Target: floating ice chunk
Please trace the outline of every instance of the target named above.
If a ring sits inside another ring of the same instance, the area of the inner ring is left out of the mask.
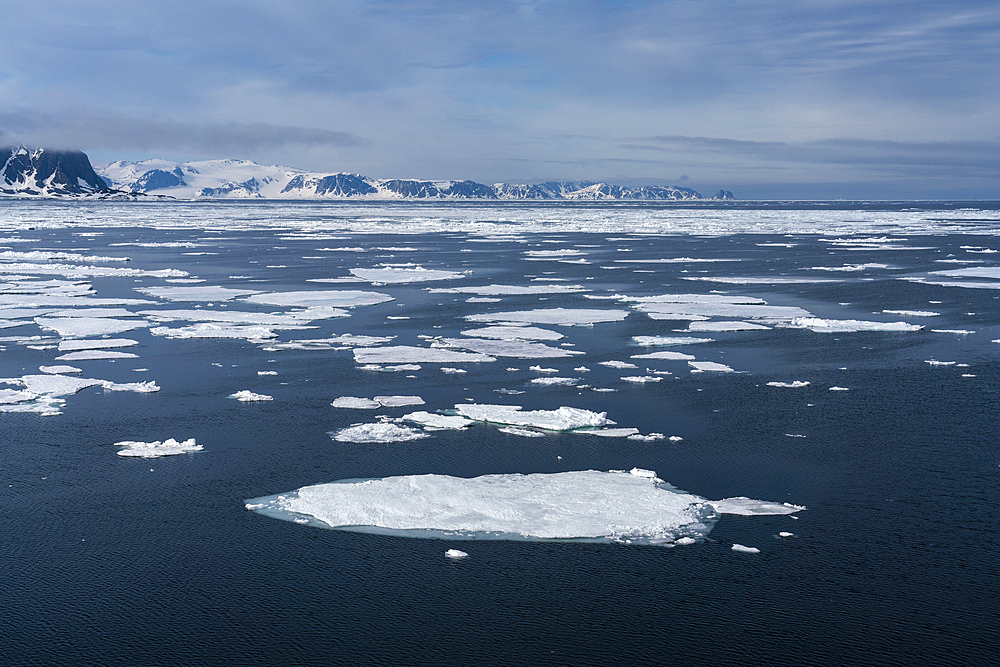
[[[452,559],[462,559],[468,557],[468,553],[457,549],[448,549],[445,553],[445,557]]]
[[[806,509],[805,507],[784,503],[757,500],[740,496],[709,502],[721,514],[727,514],[748,516],[761,515],[783,515],[792,514]]]
[[[271,396],[255,393],[249,390],[240,390],[228,396],[228,398],[232,398],[242,402],[249,402],[272,401],[273,397]]]
[[[584,326],[607,322],[622,321],[629,315],[629,311],[619,310],[550,308],[521,311],[512,311],[493,313],[469,315],[464,319],[474,322],[508,322],[534,324],[543,324],[565,326]]]
[[[252,295],[242,300],[251,303],[285,306],[316,307],[320,306],[341,307],[352,307],[372,305],[394,300],[390,295],[377,292],[346,290],[305,290],[300,291],[276,292]]]
[[[386,396],[375,396],[373,400],[377,402],[383,407],[391,408],[392,407],[400,407],[418,405],[422,405],[426,402],[420,397],[411,395],[388,395]]]
[[[556,431],[568,431],[583,428],[602,427],[614,423],[607,419],[605,412],[598,413],[583,409],[563,406],[555,410],[543,410],[523,411],[522,406],[516,406],[485,404],[460,404],[455,406],[456,413],[474,420],[507,425],[530,427]]]
[[[855,320],[839,320],[811,317],[807,318],[796,318],[786,325],[793,328],[804,328],[823,333],[840,333],[864,331],[881,331],[904,332],[915,331],[923,329],[923,325],[915,325],[902,322],[882,322]]]
[[[417,371],[421,369],[421,365],[413,364],[384,365],[372,364],[359,365],[359,369],[380,372],[406,372]]]
[[[401,420],[419,424],[429,429],[449,429],[460,430],[465,429],[474,423],[474,421],[465,417],[454,415],[443,415],[422,411],[416,411],[403,416]]]
[[[958,363],[954,361],[942,361],[931,359],[929,360],[925,360],[924,364],[925,363],[932,366],[953,366]]]
[[[226,301],[239,297],[259,294],[260,290],[232,288],[217,286],[200,285],[196,286],[164,286],[137,288],[137,291],[159,299],[170,301],[195,302],[203,302]]]
[[[679,436],[673,435],[674,436],[669,436],[668,440],[672,442],[679,442],[683,440],[683,438]]]
[[[547,386],[574,386],[580,382],[582,378],[568,377],[558,377],[550,376],[548,377],[541,377],[535,378],[529,381],[532,384]]]
[[[597,362],[601,365],[606,366],[612,368],[621,369],[625,369],[638,368],[638,366],[629,362],[615,360],[599,362]]]
[[[736,543],[732,545],[731,549],[736,552],[745,553],[751,553],[753,554],[760,553],[760,549],[755,547],[751,547]]]
[[[810,381],[803,381],[795,380],[791,382],[782,382],[776,381],[766,382],[767,386],[787,388],[800,388],[805,387],[810,385]]]
[[[30,391],[24,390],[0,389],[0,405],[10,405],[32,401],[38,398],[39,394]]]
[[[334,440],[341,442],[364,443],[388,443],[410,441],[429,437],[426,433],[411,428],[390,423],[370,423],[368,424],[357,424],[339,431],[332,435]]]
[[[493,362],[496,358],[483,354],[456,351],[438,348],[428,348],[413,346],[388,346],[386,347],[367,347],[357,348],[353,350],[356,363],[360,364],[383,363],[448,363]]]
[[[623,381],[639,384],[661,382],[663,378],[658,376],[627,376],[619,378]]]
[[[697,331],[724,332],[727,331],[752,331],[767,330],[770,328],[761,324],[738,321],[691,321],[687,329],[692,332]]]
[[[112,391],[130,391],[138,393],[152,393],[160,391],[160,387],[153,381],[146,381],[131,383],[116,383],[108,381],[102,381],[102,386],[106,389]]]
[[[69,352],[55,357],[56,360],[65,361],[100,360],[138,358],[138,355],[114,350],[95,349],[93,350],[81,350],[73,352]]]
[[[529,429],[509,426],[497,428],[498,432],[524,437],[544,437],[544,433]]]
[[[465,274],[455,271],[428,269],[419,266],[400,268],[373,268],[369,269],[361,268],[350,269],[350,273],[356,277],[372,283],[394,284],[448,280],[464,278]]]
[[[835,386],[831,386],[828,391],[849,391],[849,388],[845,387]]]
[[[93,386],[103,385],[106,381],[95,379],[74,377],[55,374],[45,374],[41,375],[26,375],[20,378],[8,379],[0,381],[9,384],[21,384],[26,390],[35,394],[56,397],[70,396],[86,388]]]
[[[477,286],[467,286],[448,288],[431,288],[427,291],[434,293],[458,293],[475,294],[481,296],[506,296],[540,294],[556,294],[575,293],[585,291],[584,287],[577,285],[561,285],[547,284],[545,285],[499,285]]]
[[[257,341],[277,337],[276,333],[269,327],[254,325],[226,324],[219,324],[207,322],[199,323],[177,328],[163,327],[150,327],[150,333],[155,336],[161,336],[173,339],[189,339],[202,338],[245,339],[249,341]]]
[[[688,364],[693,368],[692,372],[736,372],[731,367],[717,362],[705,361],[689,361]]]
[[[257,371],[257,375],[260,376],[273,376],[278,375],[277,371],[266,370],[264,371]]]
[[[37,317],[34,322],[44,329],[55,331],[62,337],[71,338],[81,338],[85,337],[119,333],[149,326],[149,323],[141,319],[134,320],[96,317],[67,317],[63,318],[43,317]]]
[[[391,342],[396,336],[373,336],[349,334],[344,334],[324,339],[305,339],[282,342],[268,342],[269,347],[276,349],[315,350],[343,349],[347,347],[368,347]]]
[[[580,433],[602,437],[615,438],[632,438],[639,435],[639,429],[632,427],[623,427],[621,428],[610,428],[592,429],[580,431]]]
[[[541,367],[540,365],[529,366],[529,370],[534,372],[541,373],[559,373],[558,369],[554,368]],[[516,368],[512,370],[517,370]]]
[[[851,264],[834,267],[829,267],[819,266],[811,267],[807,270],[815,270],[839,272],[859,272],[871,269],[889,269],[894,268],[888,264],[876,263],[863,263],[861,264]]]
[[[52,366],[40,366],[39,369],[42,373],[51,374],[81,373],[82,369],[73,366],[65,365],[54,365]]]
[[[467,373],[467,370],[461,368],[447,367],[443,367],[439,370],[446,374],[463,374]]]
[[[124,457],[154,458],[175,455],[203,450],[203,446],[196,444],[194,437],[178,443],[173,437],[163,441],[144,442],[138,441],[123,441],[114,443],[114,446],[121,447],[117,454]]]
[[[448,346],[466,349],[478,353],[500,357],[519,358],[564,358],[570,356],[584,354],[581,352],[552,347],[541,343],[515,339],[504,339],[500,340],[477,338],[443,338],[440,342]]]
[[[686,361],[697,358],[693,355],[670,351],[658,351],[658,352],[636,355],[631,355],[633,359],[671,360],[682,360]]]
[[[138,345],[138,341],[131,339],[107,339],[85,340],[63,340],[59,342],[58,347],[59,351],[71,351],[128,347]]]
[[[631,440],[640,441],[650,442],[665,439],[665,436],[661,433],[654,433],[656,432],[645,435],[637,433],[627,436],[627,439]]]
[[[944,333],[960,335],[968,335],[976,333],[974,330],[954,329],[930,329],[934,333]]]
[[[693,538],[689,537],[681,537],[673,542],[674,545],[685,546],[694,544],[698,541]]]
[[[889,314],[912,317],[927,317],[940,316],[939,312],[932,311],[912,310],[883,309],[881,312],[885,314]]]
[[[707,343],[714,342],[714,339],[710,338],[684,337],[668,336],[634,336],[632,339],[635,344],[645,346],[665,346]]]
[[[561,339],[565,336],[561,333],[536,327],[520,326],[498,326],[489,326],[477,329],[462,331],[461,335],[466,336],[507,340],[548,340],[553,341]]]
[[[284,519],[310,517],[334,528],[367,528],[385,531],[412,531],[399,534],[422,537],[447,537],[498,539],[577,539],[645,544],[674,542],[685,537],[704,537],[718,516],[702,498],[679,491],[653,477],[641,477],[621,471],[601,472],[591,470],[546,474],[489,475],[468,479],[439,475],[420,475],[360,481],[344,481],[305,487],[291,493],[246,501],[247,507]]]
[[[783,531],[778,533],[779,537],[784,538],[789,538],[794,537],[794,533],[785,531]]]
[[[376,409],[382,406],[378,401],[366,398],[345,396],[336,398],[330,405],[336,408],[357,409]]]

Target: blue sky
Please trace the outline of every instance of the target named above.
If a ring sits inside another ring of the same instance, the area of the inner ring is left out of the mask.
[[[679,2],[529,0],[482,2],[304,0],[175,2],[53,0],[25,4],[0,39],[0,142],[81,148],[96,162],[154,157],[188,160],[233,157],[316,170],[361,172],[374,177],[468,178],[482,182],[593,179],[625,184],[650,183],[686,185],[708,194],[725,187],[741,198],[1000,198],[1000,3],[989,2],[757,1],[690,0]]]

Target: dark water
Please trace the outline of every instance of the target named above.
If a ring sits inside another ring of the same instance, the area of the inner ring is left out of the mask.
[[[659,664],[988,664],[996,659],[1000,628],[997,600],[1000,344],[1000,291],[919,284],[896,279],[965,266],[996,266],[1000,255],[971,253],[961,246],[1000,249],[996,237],[941,233],[898,243],[928,250],[845,250],[816,235],[642,236],[533,232],[512,240],[473,241],[465,233],[344,235],[343,241],[280,237],[279,232],[225,230],[199,249],[118,247],[120,241],[198,240],[193,229],[105,228],[75,228],[12,231],[33,244],[6,244],[13,249],[55,248],[130,256],[132,268],[180,268],[213,284],[268,289],[372,289],[393,295],[395,302],[355,309],[350,318],[318,321],[316,330],[281,332],[281,341],[346,333],[396,335],[395,344],[424,344],[419,335],[458,335],[467,314],[543,307],[622,308],[622,304],[570,294],[503,297],[501,303],[466,303],[468,295],[430,293],[425,287],[529,283],[532,277],[564,278],[596,295],[646,295],[723,290],[805,308],[819,317],[918,322],[926,331],[822,334],[800,329],[706,334],[717,342],[677,349],[747,372],[691,374],[681,361],[648,364],[674,373],[659,383],[635,385],[619,381],[624,372],[597,364],[656,349],[633,346],[632,335],[673,335],[688,322],[653,321],[638,311],[619,323],[559,328],[584,356],[552,360],[503,359],[448,376],[429,363],[412,376],[359,370],[349,351],[267,351],[245,340],[169,340],[136,331],[138,360],[70,362],[89,376],[124,382],[155,378],[162,391],[148,395],[87,389],[69,398],[61,416],[0,414],[0,665]],[[808,506],[797,518],[725,516],[703,544],[674,549],[606,544],[427,540],[323,530],[271,519],[243,509],[245,499],[338,479],[428,473],[468,476],[494,473],[633,468],[648,468],[684,490],[711,498],[742,495]],[[563,434],[523,439],[483,427],[412,442],[373,445],[332,442],[328,432],[375,416],[328,405],[337,395],[420,394],[433,412],[469,400],[551,409],[564,405],[603,411],[623,426],[684,437],[681,442],[646,442]],[[307,283],[385,261],[471,272],[460,281],[378,286]],[[204,452],[149,461],[117,457],[111,442],[196,437]],[[56,352],[5,342],[0,355],[0,377],[19,377],[53,361]],[[586,382],[617,393],[529,385],[535,363],[564,371],[587,365]],[[838,278],[832,283],[725,284],[682,279],[724,275]],[[133,287],[165,284],[161,279],[93,278],[98,297],[138,296]],[[524,251],[579,246],[591,264],[525,261]],[[615,259],[730,258],[740,262],[620,264]],[[273,402],[244,404],[225,397],[241,388],[275,396]],[[807,271],[808,267],[866,263],[891,265],[862,272]],[[935,318],[881,314],[882,309],[936,310]],[[767,381],[809,380],[804,389],[768,388]],[[35,326],[0,330],[0,336],[39,334]],[[365,246],[367,253],[315,251],[336,246]],[[449,547],[470,552],[461,562],[443,557]],[[950,257],[983,261],[978,265],[934,263]],[[757,546],[760,554],[735,553],[733,543]],[[974,330],[974,334],[933,333],[930,328]],[[526,391],[517,397],[497,394],[498,387]],[[969,365],[927,365],[933,359]]]

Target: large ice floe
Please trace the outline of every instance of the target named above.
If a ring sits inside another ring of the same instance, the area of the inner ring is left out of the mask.
[[[303,487],[293,492],[247,500],[246,508],[277,518],[330,528],[428,538],[529,540],[564,540],[666,545],[688,544],[706,537],[721,514],[789,514],[805,508],[742,498],[713,501],[682,491],[659,479],[653,471],[635,468],[630,471],[575,471],[545,474],[498,474],[469,478],[429,474],[362,480],[346,480]]]
[[[182,441],[172,438],[162,441],[144,442],[140,441],[123,441],[114,443],[115,446],[120,448],[116,454],[123,457],[156,458],[194,452],[201,451],[204,446],[196,444],[196,439],[192,438]]]

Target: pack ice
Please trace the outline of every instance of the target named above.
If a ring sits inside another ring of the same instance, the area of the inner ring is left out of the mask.
[[[293,492],[246,501],[246,508],[280,519],[306,521],[323,527],[398,534],[406,536],[430,538],[541,540],[571,540],[669,545],[688,544],[707,535],[723,510],[704,498],[678,490],[657,477],[654,472],[636,468],[629,471],[575,471],[546,474],[498,474],[467,478],[430,474],[363,480],[346,480],[303,487]],[[804,509],[752,500],[755,515],[763,512],[769,504],[778,513],[788,513]]]

